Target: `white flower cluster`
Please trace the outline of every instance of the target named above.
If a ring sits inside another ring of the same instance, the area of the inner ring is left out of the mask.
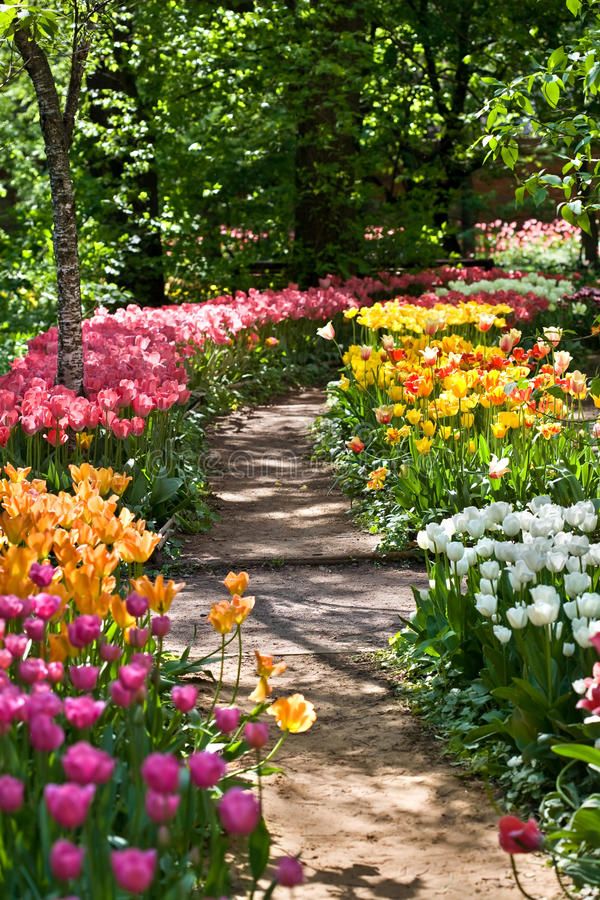
[[[551,309],[555,308],[559,300],[565,295],[573,293],[575,289],[572,282],[565,280],[557,281],[537,273],[531,273],[522,278],[503,278],[492,280],[483,280],[468,284],[462,281],[450,281],[446,288],[439,288],[435,291],[440,297],[450,291],[458,291],[466,295],[484,292],[512,291],[521,294],[533,293],[548,299]]]
[[[499,642],[508,643],[513,631],[525,628],[529,623],[535,626],[552,626],[555,638],[561,639],[564,625],[569,622],[573,641],[563,643],[563,653],[568,656],[574,653],[576,644],[583,648],[591,646],[589,638],[600,631],[600,594],[592,590],[598,580],[597,571],[600,564],[600,544],[589,540],[598,527],[598,515],[592,501],[581,501],[569,507],[562,507],[551,502],[550,497],[537,497],[524,509],[517,509],[507,502],[496,502],[483,509],[471,507],[439,523],[430,523],[418,534],[417,542],[422,549],[447,559],[452,581],[468,575],[468,595],[473,597],[477,611],[493,623],[493,631]],[[510,602],[503,601],[502,576],[510,583]]]

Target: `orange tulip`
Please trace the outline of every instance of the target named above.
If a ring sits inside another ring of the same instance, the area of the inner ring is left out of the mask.
[[[230,602],[226,600],[213,604],[207,617],[209,622],[218,634],[225,635],[231,632],[235,623],[235,613]]]
[[[124,630],[135,625],[136,621],[135,618],[128,613],[125,602],[118,596],[113,596],[111,603],[111,610],[113,618],[120,628]]]
[[[243,571],[237,574],[232,571],[230,571],[224,580],[223,583],[231,595],[243,595],[248,587],[250,579],[248,573]]]
[[[308,731],[315,722],[317,717],[313,704],[308,701],[299,693],[294,695],[276,700],[267,710],[268,714],[274,716],[278,726],[281,730],[292,733],[302,733]]]
[[[255,598],[252,596],[246,597],[242,597],[236,594],[232,597],[231,604],[234,615],[234,620],[236,624],[240,625],[253,610],[255,603]]]
[[[151,609],[156,612],[162,615],[168,613],[171,605],[175,597],[185,586],[185,582],[177,583],[172,580],[165,582],[163,575],[159,575],[154,583],[145,575],[135,579],[131,579],[131,585],[134,591],[147,598]]]
[[[141,535],[135,529],[131,528],[125,531],[120,539],[115,542],[115,548],[124,563],[144,563],[149,559],[160,540],[160,536],[149,531],[145,531]]]
[[[272,694],[272,688],[269,682],[269,678],[281,674],[286,670],[287,666],[285,662],[274,663],[272,656],[261,653],[255,650],[255,654],[257,663],[257,671],[258,681],[256,687],[249,697],[253,702],[262,703]]]

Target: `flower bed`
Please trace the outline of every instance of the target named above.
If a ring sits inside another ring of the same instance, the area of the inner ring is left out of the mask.
[[[239,678],[225,704],[220,680],[212,697],[200,697],[193,683],[177,683],[178,675],[199,671],[205,661],[189,662],[187,650],[180,659],[169,659],[162,646],[170,627],[169,609],[183,585],[142,574],[141,567],[158,540],[117,501],[127,479],[112,472],[82,467],[74,473],[73,493],[49,494],[43,482],[27,480],[27,472],[8,468],[0,486],[2,528],[6,538],[0,553],[0,880],[3,898],[57,896],[66,889],[82,898],[112,898],[143,893],[148,897],[217,896],[240,890],[252,893],[266,873],[270,855],[270,840],[260,804],[260,780],[286,734],[308,731],[315,719],[314,707],[299,694],[270,701],[270,678],[279,671],[268,656],[259,654],[258,683],[246,714],[237,705]],[[231,573],[224,583],[231,597],[214,605],[207,618],[220,638],[220,655],[231,640],[241,641],[241,627],[256,601],[247,595],[248,575]],[[266,897],[277,887],[302,883],[302,869],[297,859],[283,859],[266,882]],[[271,716],[283,735],[273,746],[264,712]]]

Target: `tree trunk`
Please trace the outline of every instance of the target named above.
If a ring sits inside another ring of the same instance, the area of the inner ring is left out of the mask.
[[[56,382],[79,394],[83,393],[83,361],[80,274],[75,199],[69,157],[69,140],[54,79],[46,55],[36,42],[25,31],[16,31],[14,40],[35,90],[48,167],[51,191],[53,218],[53,243],[57,275],[58,299],[58,360]]]

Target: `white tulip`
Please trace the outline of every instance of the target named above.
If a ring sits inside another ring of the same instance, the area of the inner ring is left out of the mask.
[[[550,603],[559,607],[560,605],[560,598],[557,591],[553,586],[545,585],[538,585],[528,590],[534,603],[541,602]]]
[[[433,542],[429,539],[425,531],[419,531],[417,535],[417,544],[419,548],[426,551],[433,552],[434,550],[434,546]]]
[[[591,578],[587,573],[575,572],[570,572],[564,576],[564,585],[566,594],[570,597],[573,598],[588,590],[591,585]]]
[[[452,566],[453,570],[457,575],[462,577],[468,573],[470,567],[468,558],[466,555]]]
[[[494,625],[492,630],[495,636],[502,644],[506,644],[511,639],[512,635],[511,629],[500,625]]]
[[[481,538],[485,532],[485,522],[481,518],[473,519],[468,520],[466,529],[471,538],[476,539],[474,540]]]
[[[588,648],[591,646],[590,637],[590,627],[587,619],[583,618],[571,620],[573,636],[577,644],[583,648]]]
[[[500,573],[500,566],[496,560],[489,560],[480,564],[480,572],[483,577],[492,580],[498,580]]]
[[[551,498],[546,495],[542,495],[536,497],[529,501],[528,505],[533,512],[538,513],[543,507],[552,503]]]
[[[507,609],[506,615],[510,625],[514,629],[521,629],[525,627],[528,621],[527,609],[523,606],[518,606]]]
[[[576,647],[574,643],[565,642],[562,647],[562,652],[565,657],[570,657],[574,655]]]
[[[585,592],[578,598],[577,603],[580,615],[590,618],[595,618],[600,616],[600,595],[596,593]]]
[[[548,625],[555,621],[559,612],[559,607],[552,603],[544,601],[538,601],[527,607],[527,614],[530,622],[536,626],[543,626]]]
[[[481,538],[477,543],[475,548],[477,556],[483,559],[487,559],[493,555],[495,543],[492,539],[488,538]]]
[[[486,594],[496,594],[496,585],[492,580],[485,578],[480,579],[479,589],[481,593]]]
[[[491,617],[497,612],[497,597],[490,594],[484,594],[477,592],[475,595],[476,602],[475,607],[480,614],[486,617]]]
[[[591,544],[589,549],[589,553],[590,563],[596,566],[600,566],[600,544],[599,543],[595,544]]]
[[[584,695],[587,690],[587,685],[585,679],[578,679],[572,683],[572,685],[574,692],[580,695]]]
[[[502,529],[507,537],[513,537],[520,533],[521,528],[518,514],[511,513],[506,516],[502,522]]]
[[[548,553],[546,559],[546,567],[550,572],[555,573],[561,572],[565,567],[568,557],[566,552],[561,550],[553,550]]]
[[[580,557],[586,554],[589,550],[590,543],[589,542],[589,538],[585,535],[577,535],[573,534],[569,543],[569,552],[576,557]]]
[[[563,603],[563,609],[568,618],[572,620],[573,619],[577,618],[579,614],[577,601],[572,601]]]
[[[462,543],[458,541],[450,541],[446,544],[445,553],[450,561],[455,562],[461,560],[464,555],[465,549]]]

